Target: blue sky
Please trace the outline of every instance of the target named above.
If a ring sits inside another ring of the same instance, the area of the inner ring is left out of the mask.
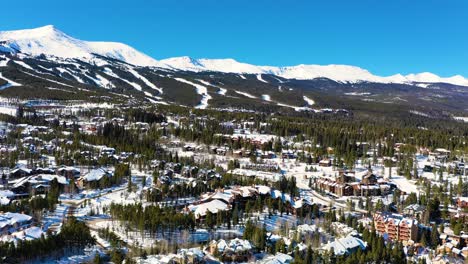
[[[403,74],[428,71],[444,76],[459,74],[468,77],[468,1],[460,0],[442,1],[429,0],[355,1],[326,1],[272,0],[268,1],[186,0],[147,1],[141,0],[122,1],[94,0],[67,1],[63,0],[19,0],[3,2],[0,20],[0,30],[31,28],[51,24],[72,36],[86,40],[100,40],[124,42],[157,59],[185,55],[197,58],[231,58],[251,64],[280,66],[302,64],[346,64],[360,66],[380,75]]]

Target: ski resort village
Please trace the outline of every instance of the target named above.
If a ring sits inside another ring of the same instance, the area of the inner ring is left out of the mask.
[[[33,14],[28,13],[23,1],[2,2],[1,27],[14,25],[8,15],[21,13],[18,27],[36,25],[33,18],[46,13],[51,22],[71,19],[58,25],[78,36],[123,39],[161,56],[181,53],[180,46],[199,47],[202,51],[187,49],[194,54],[210,51],[206,56],[225,54],[266,64],[298,63],[294,66],[260,66],[231,59],[201,59],[178,57],[157,60],[123,43],[86,41],[75,38],[50,25],[31,29],[0,31],[0,264],[77,263],[176,264],[229,263],[291,264],[464,264],[468,263],[468,79],[460,75],[440,76],[430,72],[408,73],[420,67],[435,72],[458,72],[443,60],[456,57],[458,65],[466,71],[466,22],[463,29],[443,32],[457,32],[457,40],[436,34],[413,41],[412,35],[430,29],[424,16],[443,24],[448,18],[440,16],[445,7],[434,13],[406,8],[414,1],[392,7],[392,15],[385,28],[399,24],[411,29],[395,46],[391,41],[396,37],[380,29],[365,30],[360,28],[379,21],[380,12],[354,26],[354,19],[363,19],[362,11],[385,3],[367,3],[365,8],[348,12],[353,17],[339,23],[333,15],[348,6],[340,2],[340,8],[320,9],[318,0],[307,14],[306,33],[293,34],[302,23],[295,20],[300,10],[290,11],[289,1],[281,12],[269,14],[276,21],[260,23],[265,17],[255,14],[254,31],[249,33],[246,26],[234,30],[224,29],[235,19],[247,20],[249,8],[262,1],[252,1],[227,10],[237,10],[239,14],[206,11],[215,6],[242,1],[214,1],[209,8],[201,8],[206,1],[186,1],[174,11],[155,12],[159,6],[181,1],[143,1],[152,8],[138,7],[138,15],[131,14],[138,2],[101,1],[59,1],[44,11],[45,1],[35,1]],[[434,49],[426,52],[423,59],[411,59],[404,51],[394,57],[384,45],[407,48],[418,42],[418,52],[427,45]],[[357,27],[359,32],[345,31],[335,38],[325,30],[322,35],[308,32],[335,25]],[[464,46],[460,57],[444,53],[432,58],[440,44],[439,38],[448,43],[447,53],[457,45]],[[424,25],[424,29],[407,25],[396,11],[403,10]],[[301,64],[308,62],[353,62],[372,68],[376,74],[358,66]],[[384,57],[362,53],[371,50],[365,43],[371,43]],[[271,9],[281,0],[261,4],[261,12]],[[466,21],[466,11],[460,15],[449,13],[460,24]],[[253,38],[276,37],[259,47]],[[317,25],[307,24],[324,13],[327,17]],[[56,11],[73,4],[72,13]],[[86,6],[86,17],[79,16],[80,6]],[[183,25],[184,34],[171,28]],[[384,35],[368,41],[378,31]],[[345,51],[357,58],[340,56]],[[395,68],[385,68],[379,63],[387,63]],[[283,24],[295,23],[286,30]],[[301,38],[315,36],[309,42]],[[197,24],[208,17],[202,27]]]
[[[97,104],[82,102],[35,101],[21,102],[4,102],[15,112],[1,115],[0,248],[3,262],[40,260],[45,262],[74,263],[92,262],[159,263],[252,262],[269,263],[362,263],[366,261],[404,263],[464,263],[468,257],[468,194],[466,136],[428,133],[425,129],[409,130],[385,127],[371,129],[344,122],[339,125],[327,126],[339,117],[337,113],[315,114],[308,119],[241,111],[211,111],[164,105],[152,106]]]

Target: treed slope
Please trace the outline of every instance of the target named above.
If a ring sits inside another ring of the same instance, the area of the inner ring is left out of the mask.
[[[57,99],[61,100],[76,99],[138,100],[151,104],[174,104],[192,107],[199,106],[203,99],[209,108],[238,108],[256,110],[267,112],[315,110],[327,108],[332,109],[344,109],[350,112],[364,114],[373,113],[410,112],[429,115],[447,115],[447,112],[462,114],[466,114],[466,102],[468,98],[468,87],[439,83],[427,85],[359,82],[355,83],[338,82],[325,78],[318,78],[311,80],[286,79],[274,75],[262,74],[239,74],[231,73],[178,71],[154,67],[138,67],[118,60],[96,55],[93,60],[66,59],[43,55],[39,56],[32,56],[21,54],[0,53],[0,96],[7,97]]]

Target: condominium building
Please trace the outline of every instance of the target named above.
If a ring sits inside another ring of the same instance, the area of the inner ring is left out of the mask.
[[[412,218],[407,218],[397,214],[383,213],[375,213],[373,217],[375,227],[377,232],[391,240],[406,241],[410,240],[414,241],[417,239],[418,231],[418,221]]]

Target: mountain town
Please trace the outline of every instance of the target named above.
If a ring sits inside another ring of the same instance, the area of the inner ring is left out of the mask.
[[[415,73],[375,74],[361,67],[342,64],[299,64],[295,66],[261,66],[230,59],[200,59],[184,56],[156,59],[120,42],[86,41],[68,35],[54,25],[12,30],[2,27],[0,33],[0,263],[137,263],[180,264],[221,263],[299,264],[409,263],[414,264],[468,264],[468,79],[457,73],[449,76],[426,72]],[[124,17],[114,20],[119,31],[125,32]]]

